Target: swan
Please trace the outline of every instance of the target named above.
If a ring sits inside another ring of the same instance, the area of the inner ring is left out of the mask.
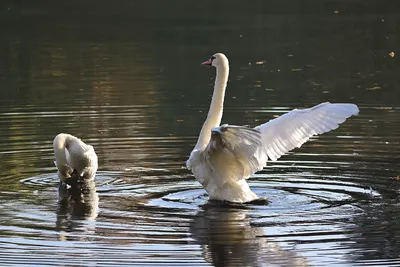
[[[328,132],[335,129],[349,117],[358,114],[359,110],[355,104],[333,104],[326,102],[307,109],[295,109],[277,118],[253,128],[224,124],[220,126],[223,110],[224,97],[229,73],[229,63],[227,57],[221,53],[216,53],[201,65],[210,65],[216,67],[216,76],[213,94],[208,114],[200,132],[198,140],[186,163],[187,168],[192,171],[195,177],[205,189],[211,199],[242,203],[253,201],[259,198],[251,190],[245,180],[251,175],[265,167],[268,159],[275,161],[287,152],[305,143],[311,136]]]
[[[58,175],[62,181],[66,181],[68,178],[78,176],[78,178],[82,178],[86,180],[93,179],[97,170],[98,166],[98,159],[93,147],[93,146],[86,144],[78,138],[69,134],[61,133],[55,137],[53,144],[56,161],[55,164],[58,170]]]

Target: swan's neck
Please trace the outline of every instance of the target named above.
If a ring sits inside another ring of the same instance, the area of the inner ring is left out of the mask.
[[[223,112],[223,105],[226,87],[228,79],[229,71],[229,67],[228,62],[224,62],[224,63],[216,68],[216,78],[215,83],[214,90],[211,103],[207,118],[202,127],[198,141],[196,145],[195,149],[200,149],[205,147],[209,143],[211,136],[211,129],[220,125],[221,120]]]

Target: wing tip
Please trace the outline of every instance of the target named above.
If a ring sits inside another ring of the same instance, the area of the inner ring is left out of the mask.
[[[340,105],[348,111],[350,115],[349,114],[349,118],[351,116],[358,115],[360,111],[358,106],[356,104],[350,103],[344,103],[342,104],[338,104]]]
[[[351,104],[354,111],[353,110],[353,115],[358,115],[360,111],[358,106],[355,104]]]

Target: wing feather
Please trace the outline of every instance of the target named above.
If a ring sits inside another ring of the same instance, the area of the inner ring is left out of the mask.
[[[221,186],[226,182],[233,179],[235,181],[247,178],[256,172],[263,169],[266,165],[268,158],[274,161],[281,157],[285,153],[305,143],[311,136],[324,133],[335,129],[349,117],[356,114],[360,111],[357,106],[353,104],[331,104],[326,102],[310,108],[300,110],[296,109],[268,122],[254,128],[250,128],[241,126],[225,125],[213,128],[211,138],[209,143],[204,150],[193,150],[191,156],[187,163],[187,167],[193,171],[200,182],[205,186],[212,177],[218,177],[216,182]]]
[[[204,153],[207,157],[211,165],[219,167],[213,168],[217,171],[221,171],[221,176],[236,180],[247,178],[255,172],[262,169],[267,157],[260,155],[259,151],[262,150],[262,146],[261,133],[255,129],[242,126],[222,125],[222,126],[213,128],[210,142],[205,149]]]
[[[357,106],[353,104],[333,104],[326,102],[310,108],[300,110],[296,109],[255,128],[261,132],[262,140],[264,151],[270,159],[275,161],[287,152],[305,143],[311,136],[324,133],[335,129],[349,117],[356,114],[360,111]]]

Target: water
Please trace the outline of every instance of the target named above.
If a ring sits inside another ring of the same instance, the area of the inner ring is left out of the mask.
[[[2,23],[0,81],[0,158],[2,169],[0,188],[0,261],[2,266],[135,266],[394,266],[400,263],[399,182],[392,178],[400,174],[399,159],[400,99],[398,75],[396,31],[400,16],[391,6],[373,2],[312,1],[271,3],[264,1],[245,2],[239,1],[205,1],[194,3],[175,1],[153,1],[85,2],[52,3],[45,1],[18,3],[4,0],[0,5],[0,19]],[[231,61],[231,73],[223,122],[241,125],[257,125],[294,108],[307,107],[324,101],[357,103],[361,114],[350,119],[337,130],[316,138],[273,163],[250,178],[249,183],[254,192],[270,201],[267,205],[230,205],[209,201],[206,193],[184,166],[206,114],[212,91],[214,70],[199,65],[215,52],[224,52]],[[52,140],[60,131],[76,135],[95,147],[100,165],[94,184],[89,183],[82,194],[66,194],[65,190],[58,190],[58,180],[53,162]]]

